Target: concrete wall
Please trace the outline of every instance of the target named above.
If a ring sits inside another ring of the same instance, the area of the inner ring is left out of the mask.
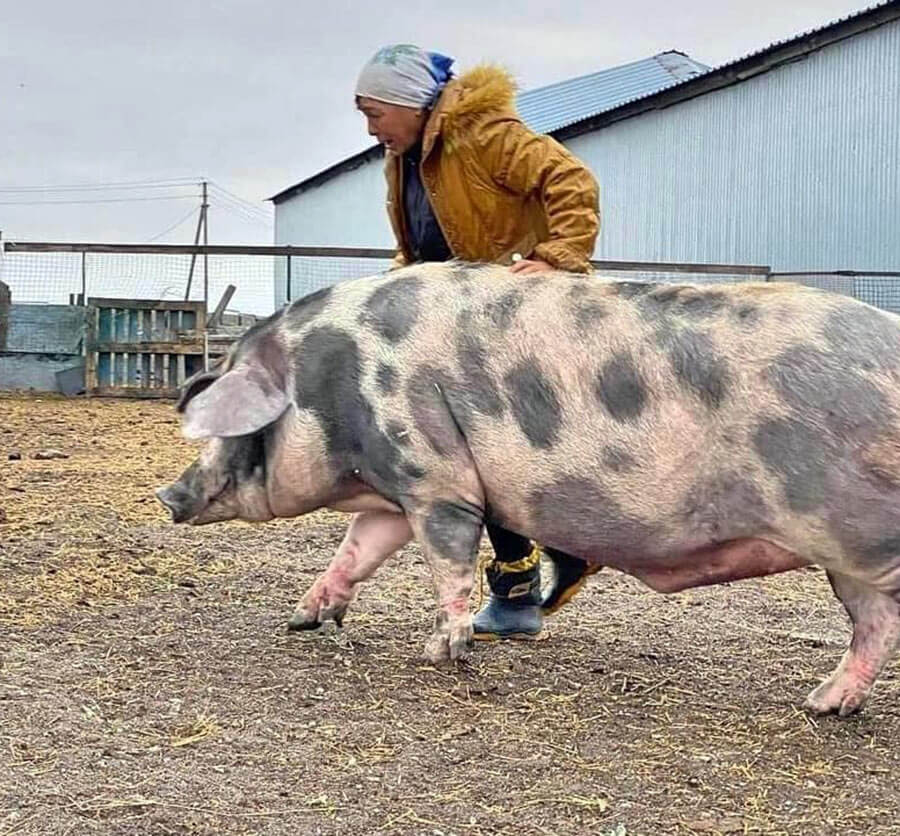
[[[0,341],[0,390],[31,390],[47,392],[60,391],[56,374],[74,368],[83,367],[82,345],[85,320],[85,308],[60,305],[13,304],[9,305],[4,341]],[[0,299],[0,315],[4,309]]]
[[[56,374],[77,367],[83,367],[84,360],[81,356],[36,354],[0,352],[0,389],[5,391],[30,390],[45,392],[60,392]]]

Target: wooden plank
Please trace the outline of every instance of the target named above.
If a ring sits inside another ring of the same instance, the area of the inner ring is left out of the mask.
[[[207,328],[213,328],[218,323],[237,289],[234,285],[229,284],[224,292],[222,297],[207,322]]]
[[[136,343],[112,342],[96,342],[96,350],[100,351],[121,353],[139,350],[139,351],[157,354],[203,354],[203,340],[193,337],[176,342]]]
[[[97,320],[99,313],[95,307],[88,306],[87,310],[85,338],[86,361],[85,378],[85,389],[88,394],[98,386],[97,375],[97,356],[95,347],[97,332]]]
[[[102,386],[97,388],[90,393],[93,397],[131,398],[152,399],[150,398],[171,399],[177,399],[179,396],[179,389],[170,387],[160,388],[133,387],[127,388]]]
[[[124,310],[136,310],[140,309],[168,311],[192,311],[201,312],[204,308],[203,302],[191,302],[167,300],[135,299],[100,297],[91,297],[88,304],[102,308],[114,308]]]

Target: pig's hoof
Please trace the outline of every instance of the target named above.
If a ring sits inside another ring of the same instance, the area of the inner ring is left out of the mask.
[[[471,623],[452,630],[436,632],[430,636],[425,645],[425,655],[429,662],[436,664],[463,659],[467,655],[472,642],[472,632]]]
[[[804,708],[811,713],[817,715],[823,715],[836,714],[841,717],[847,717],[859,711],[863,706],[867,697],[867,691],[851,684],[826,680],[809,694],[804,703]]]
[[[287,628],[290,631],[302,631],[319,629],[321,623],[315,615],[311,616],[305,612],[295,612],[288,621]]]

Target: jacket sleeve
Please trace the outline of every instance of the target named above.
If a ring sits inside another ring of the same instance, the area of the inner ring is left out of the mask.
[[[497,130],[490,131],[490,138],[481,150],[494,181],[517,194],[537,196],[543,205],[551,238],[535,247],[533,256],[561,269],[579,272],[590,272],[590,260],[599,230],[600,217],[598,184],[590,170],[563,146],[551,137],[537,134],[518,121],[508,120]]]

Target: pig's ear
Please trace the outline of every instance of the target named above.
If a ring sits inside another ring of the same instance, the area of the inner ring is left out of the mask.
[[[220,364],[219,368],[213,368],[207,371],[200,371],[189,378],[182,386],[179,399],[176,405],[176,409],[179,413],[183,413],[186,407],[191,400],[201,393],[220,378],[222,372]]]
[[[277,385],[264,366],[240,366],[222,375],[187,403],[183,428],[184,435],[190,439],[242,436],[256,432],[277,420],[290,405],[290,400],[284,389]]]

